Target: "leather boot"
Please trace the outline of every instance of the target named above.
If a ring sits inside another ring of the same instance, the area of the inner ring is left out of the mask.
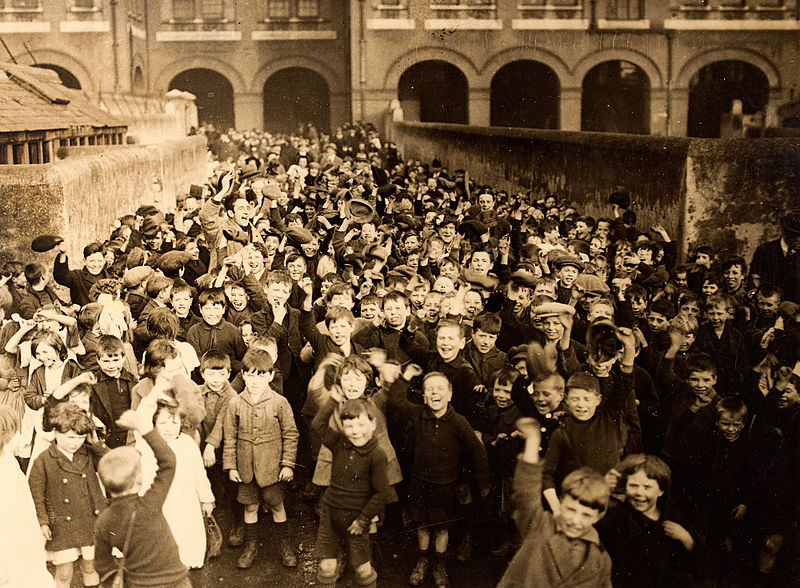
[[[426,552],[422,552],[419,556],[418,560],[408,580],[408,583],[413,586],[421,586],[427,575],[430,563],[428,554]]]
[[[436,588],[449,588],[450,585],[446,567],[446,559],[443,557],[437,557],[434,564],[433,575]]]
[[[297,566],[297,560],[294,552],[294,548],[291,544],[289,538],[281,538],[279,546],[279,553],[282,559],[281,564],[285,567],[293,568]]]
[[[470,532],[465,533],[459,546],[457,552],[456,557],[457,561],[462,562],[466,562],[472,560],[473,545],[472,536]]]
[[[241,569],[246,569],[252,566],[258,551],[257,540],[247,540],[244,545],[244,549],[237,562],[237,567]]]

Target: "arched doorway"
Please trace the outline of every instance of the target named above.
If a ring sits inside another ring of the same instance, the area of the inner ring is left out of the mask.
[[[691,79],[689,85],[689,97],[687,135],[693,137],[717,138],[721,136],[722,115],[731,111],[732,104],[735,99],[741,100],[743,114],[753,114],[764,110],[768,102],[769,84],[767,77],[761,69],[747,62],[732,60],[714,62],[700,69]]]
[[[263,89],[264,129],[271,131],[286,133],[296,131],[300,124],[313,123],[318,131],[330,132],[330,95],[327,82],[320,74],[310,69],[301,67],[291,67],[272,74],[265,83]]]
[[[426,122],[437,122],[467,124],[469,119],[468,108],[468,83],[466,77],[459,68],[447,62],[439,60],[428,60],[413,65],[402,74],[398,83],[398,95],[406,120]]]
[[[634,63],[622,60],[615,60],[601,63],[590,70],[584,78],[582,88],[581,130],[586,131],[641,134],[648,134],[650,130],[650,82],[646,73]]]
[[[63,67],[51,64],[36,64],[35,67],[49,69],[56,72],[60,79],[62,84],[68,88],[79,90],[81,89],[80,83],[75,75]]]
[[[528,60],[510,62],[498,70],[491,81],[491,126],[499,126],[546,129],[559,129],[559,81],[555,72],[548,66],[539,62]]]
[[[134,94],[140,95],[145,94],[145,87],[144,78],[141,66],[136,66],[134,70],[132,82],[132,90]]]
[[[226,129],[234,127],[233,87],[225,76],[213,70],[202,68],[185,70],[174,77],[169,84],[168,90],[176,89],[189,92],[195,95],[198,114],[198,121],[200,125],[210,123],[219,129]]]

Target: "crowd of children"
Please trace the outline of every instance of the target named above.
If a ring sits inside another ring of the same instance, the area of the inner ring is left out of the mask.
[[[12,545],[0,538],[0,586],[70,586],[76,560],[86,587],[123,573],[128,586],[190,586],[189,569],[205,565],[207,523],[220,508],[233,516],[224,538],[244,570],[259,557],[259,512],[271,513],[270,539],[283,567],[297,567],[296,543],[287,531],[286,492],[296,493],[317,509],[317,582],[332,586],[351,569],[357,585],[374,586],[381,571],[371,556],[384,524],[402,526],[418,552],[407,582],[449,587],[449,562],[491,556],[509,561],[501,586],[642,586],[791,584],[797,577],[800,430],[800,211],[785,212],[779,238],[759,246],[751,262],[693,243],[688,264],[677,264],[677,246],[663,226],[639,227],[629,193],[610,194],[607,218],[583,216],[554,194],[510,193],[481,184],[436,162],[405,161],[368,126],[353,125],[330,136],[203,131],[218,159],[208,185],[195,187],[168,211],[149,204],[119,218],[107,240],[85,245],[82,264],[67,257],[69,242],[43,234],[31,244],[36,252],[56,251],[54,265],[8,262],[0,280],[0,489],[3,518],[19,530]]]

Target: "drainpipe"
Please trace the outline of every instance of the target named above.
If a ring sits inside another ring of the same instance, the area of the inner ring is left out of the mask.
[[[365,120],[365,96],[366,74],[366,48],[365,25],[365,0],[359,0],[359,86],[360,120]]]
[[[110,0],[111,19],[112,33],[112,50],[114,74],[114,95],[118,94],[119,90],[119,68],[118,47],[119,45],[117,32],[117,11],[116,11],[118,0]]]
[[[588,33],[594,33],[598,32],[597,23],[597,0],[590,0],[590,5],[589,24]]]
[[[673,57],[674,31],[670,30],[665,31],[667,43],[666,83],[665,99],[666,103],[665,107],[666,115],[666,136],[670,136],[672,108],[671,99],[672,80],[673,70]]]

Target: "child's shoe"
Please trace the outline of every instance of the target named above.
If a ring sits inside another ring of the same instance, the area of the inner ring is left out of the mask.
[[[294,552],[294,548],[292,547],[288,538],[281,538],[279,545],[279,553],[281,557],[283,566],[286,567],[293,568],[297,566],[297,560]]]
[[[362,586],[366,588],[375,588],[377,580],[378,575],[374,568],[370,568],[370,573],[365,575],[360,575],[356,571],[356,580],[359,586]]]
[[[456,556],[457,561],[462,562],[466,562],[472,560],[473,550],[473,542],[471,533],[465,533],[457,551]]]
[[[257,540],[248,540],[244,545],[244,549],[237,562],[237,567],[240,569],[246,569],[252,566],[258,551]]]
[[[434,581],[436,588],[449,588],[450,585],[446,567],[446,559],[443,557],[437,557],[434,565],[433,574]]]
[[[320,585],[325,586],[335,586],[338,579],[338,573],[334,573],[333,575],[329,576],[324,575],[321,569],[317,569],[317,581]]]
[[[421,552],[417,562],[409,578],[408,583],[413,586],[420,586],[424,581],[428,572],[430,563],[427,552]]]
[[[239,547],[243,544],[244,540],[245,529],[243,520],[238,522],[234,523],[229,536],[227,544],[231,547]]]

